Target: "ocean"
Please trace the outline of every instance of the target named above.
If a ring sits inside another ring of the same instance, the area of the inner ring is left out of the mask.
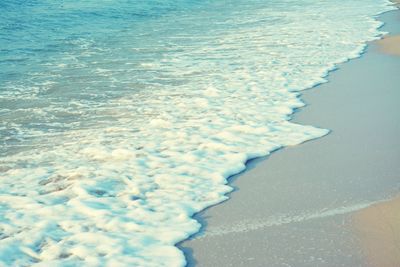
[[[290,122],[291,113],[305,105],[299,98],[300,91],[327,81],[325,77],[337,64],[361,55],[368,41],[380,38],[380,23],[375,16],[392,8],[387,0],[253,0],[215,1],[185,0],[132,1],[114,0],[94,1],[4,0],[0,5],[0,266],[185,266],[185,256],[174,245],[198,231],[201,225],[191,217],[194,213],[227,199],[226,194],[233,189],[226,183],[229,176],[243,171],[249,159],[266,155],[282,147],[294,145],[329,134],[329,130]]]

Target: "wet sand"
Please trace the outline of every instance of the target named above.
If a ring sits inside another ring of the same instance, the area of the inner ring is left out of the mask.
[[[377,267],[400,267],[400,198],[399,196],[391,200],[376,204],[355,213],[352,221],[352,225],[359,238],[360,244],[365,256],[365,262],[366,266]],[[400,35],[390,35],[376,42],[380,51],[389,55],[400,56]],[[400,0],[395,3],[400,4]]]
[[[338,70],[330,73],[328,82],[303,93],[302,98],[308,106],[294,114],[293,121],[333,130],[328,136],[297,146],[285,148],[272,154],[267,160],[263,158],[249,162],[245,172],[231,178],[230,183],[235,189],[230,200],[199,213],[196,217],[203,225],[202,232],[177,246],[185,252],[190,266],[305,266],[365,266],[369,259],[368,252],[362,244],[366,242],[360,231],[355,230],[353,223],[354,215],[359,210],[400,193],[400,121],[398,117],[398,104],[400,97],[400,62],[399,57],[382,53],[376,41],[370,45],[362,57],[340,65]],[[381,20],[387,22],[383,29],[395,35],[400,32],[400,14],[398,10],[381,15]]]
[[[396,198],[382,203],[376,204],[368,208],[362,210],[356,213],[353,218],[353,225],[360,239],[360,244],[366,256],[366,264],[372,267],[396,267],[400,266],[400,197],[396,197]],[[400,56],[400,35],[393,36],[388,36],[377,42],[381,51],[381,52],[397,56]],[[400,5],[400,0],[396,2]]]

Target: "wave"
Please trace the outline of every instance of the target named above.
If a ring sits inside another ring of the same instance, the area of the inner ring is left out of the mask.
[[[221,202],[232,189],[227,183],[228,177],[245,169],[245,164],[249,159],[266,155],[282,147],[294,145],[326,135],[329,130],[289,122],[293,110],[304,106],[299,97],[300,91],[326,81],[324,77],[338,64],[361,54],[367,42],[378,38],[383,33],[376,30],[382,25],[373,16],[392,8],[387,1],[365,0],[335,2],[327,1],[253,1],[229,5],[222,1],[214,1],[169,12],[145,21],[134,16],[124,22],[112,20],[113,16],[135,11],[129,4],[114,3],[113,8],[102,8],[100,12],[113,12],[112,16],[101,16],[101,26],[96,28],[91,24],[85,29],[86,16],[76,16],[74,20],[64,20],[61,32],[53,32],[51,25],[38,21],[29,25],[29,32],[49,33],[48,38],[33,44],[39,48],[35,51],[27,49],[32,42],[28,37],[20,38],[6,55],[9,59],[0,62],[8,74],[1,77],[0,106],[0,132],[2,139],[0,166],[2,184],[0,188],[0,263],[7,265],[77,265],[184,266],[184,254],[173,245],[199,231],[200,225],[191,215],[211,205]],[[71,16],[79,11],[79,6],[69,2]],[[36,12],[48,11],[45,0]],[[16,38],[26,32],[22,27],[11,38]],[[15,61],[16,57],[29,58],[29,62]]]

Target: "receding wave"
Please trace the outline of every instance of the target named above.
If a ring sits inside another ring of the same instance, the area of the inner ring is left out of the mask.
[[[375,14],[391,9],[387,1],[375,0],[335,1],[282,0],[276,1],[240,0],[228,5],[226,1],[170,1],[142,4],[123,1],[86,1],[80,4],[75,1],[36,1],[17,5],[13,2],[3,3],[0,38],[4,53],[0,53],[0,155],[0,264],[12,266],[38,265],[133,266],[184,266],[184,254],[173,245],[198,231],[201,225],[190,217],[200,210],[224,200],[231,188],[227,183],[227,177],[243,170],[248,159],[268,155],[271,151],[325,135],[329,130],[291,123],[289,119],[294,109],[304,106],[298,97],[299,91],[325,81],[324,76],[339,63],[360,55],[366,42],[377,38],[381,34],[377,29],[382,24],[374,19]]]

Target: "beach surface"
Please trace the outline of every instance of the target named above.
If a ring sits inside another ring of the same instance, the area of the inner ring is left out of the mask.
[[[400,155],[400,121],[398,117],[398,107],[400,76],[400,59],[385,47],[386,40],[370,43],[362,57],[340,65],[338,69],[328,75],[329,82],[304,92],[301,97],[307,106],[294,114],[292,122],[326,128],[332,130],[328,136],[275,152],[267,159],[263,158],[250,161],[245,172],[231,178],[230,183],[235,189],[228,202],[209,208],[195,216],[203,225],[202,231],[188,240],[177,245],[185,252],[189,266],[364,266],[372,263],[371,258],[380,258],[373,246],[385,247],[387,242],[396,246],[395,235],[382,235],[382,240],[375,242],[367,227],[375,228],[376,207],[384,205],[388,215],[393,207],[398,209],[399,201],[378,204],[394,196],[400,191],[399,167]],[[400,11],[383,13],[379,19],[387,24],[382,29],[394,37],[400,33]],[[399,266],[398,257],[393,257],[394,265],[377,265],[382,266]],[[397,38],[388,37],[391,43],[396,42]],[[394,254],[395,248],[383,252]]]
[[[400,35],[395,35],[397,36],[390,36],[386,37],[381,40],[378,41],[378,44],[383,52],[389,54],[400,56]]]
[[[356,232],[360,239],[360,244],[366,256],[366,265],[373,267],[396,267],[400,266],[400,197],[394,198],[396,199],[373,205],[356,213],[353,218],[353,223]]]

